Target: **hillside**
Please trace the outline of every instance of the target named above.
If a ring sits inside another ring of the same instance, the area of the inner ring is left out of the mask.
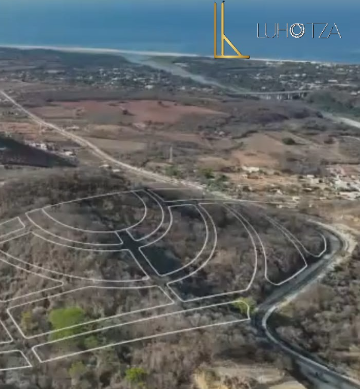
[[[337,265],[322,281],[282,310],[272,318],[273,325],[280,336],[288,342],[305,350],[329,365],[334,366],[345,374],[360,380],[359,368],[360,364],[359,319],[359,312],[360,308],[359,299],[360,288],[357,275],[360,269],[360,250],[358,245],[357,248],[348,262]]]
[[[193,373],[202,366],[229,360],[238,363],[284,362],[281,356],[272,353],[250,326],[248,319],[254,307],[279,285],[288,281],[308,263],[316,260],[316,254],[323,249],[324,241],[318,231],[299,216],[279,210],[247,204],[223,204],[216,200],[204,202],[198,194],[198,200],[187,201],[185,191],[164,191],[132,186],[124,177],[109,173],[75,169],[61,174],[43,171],[30,179],[7,183],[0,190],[0,287],[3,324],[16,341],[1,345],[3,351],[22,350],[33,368],[18,371],[15,382],[27,383],[23,387],[65,389],[72,387],[130,388],[135,383],[158,389],[191,388]],[[0,360],[1,368],[25,363],[19,356]],[[4,380],[10,380],[11,372],[4,372]],[[252,388],[260,388],[252,378]],[[266,253],[261,251],[261,243],[266,246]]]
[[[23,166],[46,167],[68,167],[75,166],[75,163],[65,158],[63,158],[57,155],[28,145],[6,136],[0,135],[0,164],[7,165],[19,165]]]

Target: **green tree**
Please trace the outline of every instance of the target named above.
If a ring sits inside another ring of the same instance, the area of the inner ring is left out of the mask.
[[[286,137],[282,139],[283,143],[286,145],[296,145],[296,141],[292,138],[290,137]]]
[[[20,325],[23,331],[28,332],[32,330],[33,330],[36,325],[33,318],[32,313],[31,311],[24,311],[21,316],[21,320]]]
[[[208,168],[204,168],[200,170],[200,174],[206,179],[209,180],[214,178],[214,173],[212,169]]]
[[[49,321],[54,331],[59,331],[50,335],[51,340],[54,340],[75,335],[83,331],[85,329],[81,326],[73,328],[64,329],[64,328],[74,326],[86,322],[87,320],[85,312],[82,308],[74,306],[76,307],[61,308],[52,310],[49,315]]]
[[[172,177],[181,178],[182,174],[180,170],[175,166],[174,165],[170,165],[165,168],[165,174]]]
[[[222,175],[217,175],[208,185],[210,189],[221,191],[226,189],[227,185],[228,178],[225,175],[221,174]]]
[[[139,385],[143,386],[144,385],[144,381],[147,375],[147,373],[144,368],[138,367],[130,367],[132,368],[128,368],[125,372],[125,378],[130,384],[135,385]]]
[[[99,341],[97,337],[93,335],[88,336],[90,337],[85,338],[84,343],[83,341],[84,346],[87,350],[95,348],[99,346]]]
[[[86,372],[86,368],[82,361],[77,361],[73,363],[72,364],[69,369],[69,374],[72,379],[80,379]]]
[[[233,303],[234,306],[244,315],[246,315],[248,311],[248,306],[249,308],[249,312],[251,315],[254,311],[256,307],[256,302],[253,298],[249,296],[249,297],[240,298],[234,302]]]

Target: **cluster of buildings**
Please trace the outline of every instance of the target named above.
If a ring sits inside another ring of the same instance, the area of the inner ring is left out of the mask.
[[[317,176],[312,174],[304,175],[299,175],[291,179],[274,170],[248,166],[243,166],[239,172],[243,182],[237,186],[237,191],[249,191],[255,193],[270,193],[281,196],[292,196],[293,201],[300,201],[301,195],[306,194],[310,196],[316,196],[317,199],[324,200],[342,199],[349,200],[353,200],[360,199],[360,175],[349,175],[345,173],[341,167],[330,168],[328,176]]]
[[[311,62],[309,63],[291,63],[280,61],[265,62],[266,66],[263,71],[251,72],[251,67],[249,68],[248,77],[253,81],[255,89],[261,89],[261,91],[286,90],[315,90],[322,90],[327,87],[331,87],[335,86],[339,88],[350,89],[352,96],[360,95],[359,85],[360,81],[360,66],[354,65],[343,65]]]
[[[299,179],[304,185],[304,190],[307,192],[312,192],[321,191],[324,198],[329,199],[334,197],[346,199],[350,200],[354,200],[360,197],[360,181],[359,177],[353,176],[334,176],[324,177],[320,178],[313,175],[308,175]]]
[[[42,150],[46,151],[55,152],[60,155],[70,158],[76,158],[76,154],[74,150],[63,149],[59,149],[57,146],[52,143],[40,142],[36,142],[30,141],[32,142],[24,142],[27,144],[32,147]]]
[[[146,90],[150,91],[157,88],[165,89],[170,92],[179,91],[195,91],[207,93],[219,88],[206,85],[202,85],[198,83],[190,78],[186,79],[162,70],[157,70],[150,67],[135,67],[131,64],[124,63],[121,68],[112,67],[96,68],[77,68],[59,71],[49,69],[45,73],[43,69],[37,69],[17,71],[8,74],[8,78],[29,82],[44,82],[48,81],[59,86],[74,82],[79,86],[84,85],[105,88],[109,90],[118,90],[120,85],[123,91],[140,90]]]
[[[47,151],[53,150],[53,146],[51,146],[43,142],[38,142],[40,143],[34,142],[27,142],[28,145],[32,147]]]

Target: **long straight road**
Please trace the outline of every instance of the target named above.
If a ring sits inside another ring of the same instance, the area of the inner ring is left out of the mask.
[[[101,160],[102,163],[107,162],[113,165],[115,165],[127,171],[132,172],[137,175],[160,182],[168,183],[174,185],[183,186],[205,192],[204,188],[197,183],[187,180],[179,180],[174,178],[170,178],[164,175],[152,172],[120,161],[114,158],[89,141],[52,123],[46,121],[31,112],[20,104],[4,91],[0,89],[0,95],[1,95],[36,123],[42,126],[50,128],[66,138],[71,140],[80,146],[86,148]],[[224,194],[218,193],[216,191],[216,195],[226,199],[232,200],[232,198]]]
[[[63,136],[73,141],[80,146],[84,147],[88,149],[102,161],[111,163],[129,171],[129,170],[137,174],[140,174],[149,178],[164,182],[171,182],[170,178],[142,169],[138,168],[120,161],[112,157],[108,154],[89,141],[54,124],[47,122],[39,117],[35,115],[21,105],[10,96],[4,91],[0,91],[0,94],[9,101],[20,110],[24,113],[36,123],[42,126],[50,128],[54,130]]]

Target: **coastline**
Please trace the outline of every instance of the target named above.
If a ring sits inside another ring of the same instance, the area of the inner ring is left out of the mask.
[[[58,46],[36,45],[9,45],[0,43],[0,48],[16,49],[23,50],[49,50],[61,52],[71,52],[78,53],[99,54],[120,55],[124,54],[133,55],[140,55],[152,57],[160,56],[169,57],[181,57],[204,58],[213,58],[213,55],[206,55],[186,53],[170,52],[146,51],[129,50],[105,48],[94,48],[70,46]],[[320,61],[310,60],[282,59],[260,58],[255,58],[251,57],[250,60],[264,62],[285,63],[283,62],[294,63],[328,64],[326,65],[336,64],[337,62]]]

